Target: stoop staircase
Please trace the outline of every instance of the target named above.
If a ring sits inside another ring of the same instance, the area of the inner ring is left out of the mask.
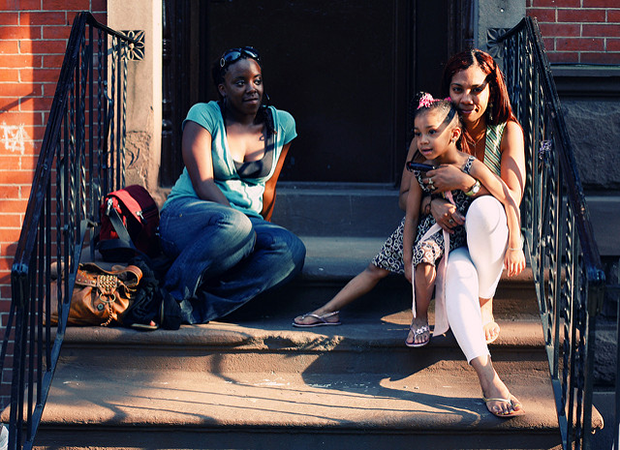
[[[197,326],[183,326],[181,330],[145,332],[116,328],[68,328],[58,367],[36,439],[37,448],[72,449],[340,449],[557,449],[561,443],[533,283],[528,272],[515,279],[502,279],[495,301],[496,318],[502,327],[501,336],[491,347],[495,368],[527,410],[526,416],[505,420],[493,417],[485,408],[474,370],[468,366],[452,335],[434,338],[426,348],[412,349],[403,346],[410,318],[410,285],[401,277],[388,277],[372,292],[341,312],[342,326],[301,329],[291,327],[292,318],[325,302],[366,265],[402,217],[395,189],[383,186],[310,186],[286,185],[280,189],[274,221],[295,230],[305,241],[308,252],[303,275],[289,286],[254,301],[224,321]],[[594,429],[601,426],[600,416],[595,416]]]

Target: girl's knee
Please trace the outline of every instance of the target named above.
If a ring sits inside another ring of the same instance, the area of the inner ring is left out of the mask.
[[[384,278],[388,276],[390,272],[387,270],[379,267],[371,263],[366,267],[365,271],[370,277],[376,280],[379,280]]]

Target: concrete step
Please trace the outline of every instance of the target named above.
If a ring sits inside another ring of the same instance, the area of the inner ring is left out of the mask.
[[[40,448],[254,448],[317,448],[332,449],[377,448],[402,449],[417,445],[427,448],[554,448],[559,442],[552,391],[539,323],[523,321],[502,322],[502,336],[491,348],[496,369],[523,403],[528,415],[508,420],[497,419],[486,412],[476,377],[450,335],[433,339],[425,349],[408,349],[403,344],[410,316],[407,310],[377,320],[358,318],[345,325],[304,330],[292,328],[288,319],[235,323],[217,322],[196,326],[184,326],[178,331],[141,332],[118,328],[69,328],[37,440]]]
[[[398,208],[398,187],[389,184],[319,183],[282,182],[278,184],[277,205],[274,212],[273,221],[286,227],[300,235],[315,236],[338,236],[387,238],[400,222],[405,213]],[[620,215],[616,214],[620,207],[620,195],[602,195],[594,193],[586,198],[594,234],[601,256],[620,258],[620,240],[615,238],[620,231]]]
[[[503,331],[491,348],[495,367],[524,405],[528,415],[508,420],[498,419],[486,412],[475,373],[466,362],[451,333],[436,337],[422,350],[403,346],[410,320],[410,286],[401,276],[388,277],[370,294],[342,311],[343,325],[300,330],[291,326],[292,317],[322,304],[365,267],[386,237],[303,237],[309,256],[302,275],[288,287],[254,300],[236,315],[204,325],[184,326],[178,331],[141,332],[129,329],[92,327],[67,329],[63,349],[37,439],[38,448],[115,448],[202,449],[243,448],[402,449],[417,445],[427,448],[555,448],[560,444],[552,390],[530,272],[501,282],[495,304],[496,317]]]
[[[301,276],[275,294],[266,296],[250,303],[242,311],[245,317],[271,317],[275,312],[290,315],[298,315],[315,309],[329,300],[351,279],[363,270],[380,250],[386,237],[331,237],[301,236],[307,248],[307,257]],[[495,313],[497,317],[512,320],[520,317],[537,318],[538,312],[532,274],[528,267],[520,276],[509,278],[502,276],[495,299]],[[375,289],[345,308],[342,320],[347,320],[347,316],[374,311],[378,314],[389,314],[411,307],[411,286],[402,276],[394,274],[381,281]]]

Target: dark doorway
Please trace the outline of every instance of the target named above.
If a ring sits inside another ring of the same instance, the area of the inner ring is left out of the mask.
[[[161,185],[166,186],[173,184],[182,167],[180,159],[180,124],[190,106],[195,102],[215,99],[215,92],[210,77],[210,63],[227,48],[253,44],[261,53],[266,89],[276,107],[291,112],[296,119],[298,137],[293,143],[281,179],[290,181],[325,182],[397,183],[406,154],[408,130],[407,118],[408,104],[415,91],[424,89],[436,93],[438,79],[447,56],[466,44],[464,32],[469,1],[456,2],[447,0],[415,2],[408,0],[300,0],[285,2],[278,0],[164,0],[164,134],[162,155]]]

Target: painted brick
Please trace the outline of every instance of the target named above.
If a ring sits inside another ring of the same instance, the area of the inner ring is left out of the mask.
[[[620,37],[620,27],[616,24],[584,24],[583,28],[582,37]]]
[[[25,15],[20,19],[21,25],[43,25],[47,26],[52,25],[67,25],[66,16],[65,11],[59,11],[57,12],[39,12],[36,14],[31,14]]]
[[[539,24],[541,33],[544,37],[567,37],[580,36],[581,26],[576,24],[551,24],[543,23]]]
[[[620,23],[620,9],[608,9],[607,12],[607,22],[612,23]]]
[[[19,51],[19,42],[14,40],[0,40],[0,54],[4,55],[7,54],[17,54]]]
[[[606,49],[609,52],[620,52],[620,39],[607,39],[606,42],[607,42]]]
[[[580,58],[580,62],[584,64],[605,64],[616,65],[620,64],[620,52],[616,53],[581,53]]]
[[[575,22],[582,23],[591,22],[595,23],[599,22],[604,23],[606,20],[606,11],[604,10],[565,9],[559,9],[557,22]]]
[[[0,0],[0,9],[7,10],[23,11],[36,10],[40,10],[41,6],[41,0]]]
[[[604,51],[604,39],[586,38],[560,38],[556,40],[556,50],[559,51]]]
[[[4,26],[11,25],[18,25],[18,15],[14,13],[10,12],[12,13],[1,12],[0,15],[0,25]]]
[[[3,222],[2,226],[8,228],[20,228],[22,225],[22,221],[23,219],[21,214],[3,214],[2,217],[2,222]]]
[[[0,68],[25,68],[40,67],[41,63],[41,57],[27,54],[28,55],[4,55],[0,60]]]
[[[104,14],[107,10],[107,4],[106,0],[91,0],[91,11],[98,12],[104,12]]]
[[[64,55],[66,51],[67,42],[63,40],[40,40],[32,43],[32,54],[60,54]]]
[[[582,0],[583,2],[582,7],[585,8],[602,8],[617,7],[618,5],[616,0]]]
[[[31,95],[32,91],[31,92],[32,87],[30,84],[15,82],[17,83],[7,83],[2,83],[2,92],[6,94],[6,93],[10,93],[12,95],[9,98],[21,97]],[[12,108],[8,108],[5,106],[4,110],[10,110],[17,109],[17,104]]]
[[[20,188],[13,185],[0,185],[0,199],[17,199],[21,198],[20,192]],[[3,220],[3,227],[9,227]]]
[[[9,126],[27,126],[42,125],[42,116],[30,113],[10,112],[0,113],[0,124],[2,127]],[[3,111],[2,103],[9,104],[15,102],[14,98],[4,99],[0,99],[0,111]],[[0,151],[2,151],[4,145],[0,145]]]
[[[19,239],[20,229],[14,229],[0,228],[0,242],[14,242]],[[12,260],[0,258],[0,270],[5,268],[5,270],[9,269],[12,262]],[[15,203],[10,200],[6,200],[2,203]]]
[[[21,214],[25,213],[27,205],[27,199],[15,199],[13,200],[5,200],[0,203],[0,211],[2,214],[9,213],[16,213]],[[7,239],[0,234],[0,242],[13,242],[18,239]],[[30,174],[30,179],[32,184],[32,174]],[[2,228],[0,228],[0,233],[2,232]]]
[[[2,83],[7,82],[15,83],[19,81],[19,71],[16,69],[0,69],[0,90],[4,90],[4,85],[3,87]]]
[[[59,74],[59,70],[53,69],[34,69],[32,74],[34,83],[43,82],[54,82],[54,83],[58,81]]]
[[[51,26],[43,28],[43,39],[47,39],[66,40],[68,39],[70,35],[71,27],[67,26]]]
[[[555,39],[551,38],[543,38],[543,44],[546,51],[554,51],[555,49]]]
[[[41,26],[6,26],[2,28],[2,39],[41,39]]]
[[[8,171],[21,170],[21,166],[22,156],[17,156],[3,155],[2,160],[2,168],[3,172]],[[1,179],[4,181],[4,178]]]
[[[580,4],[581,0],[532,0],[532,7],[536,8],[545,7],[552,7],[554,8],[561,7],[565,8],[570,7],[576,8],[581,6]]]
[[[52,99],[38,97],[36,98],[30,97],[22,99],[20,106],[20,111],[24,112],[43,111],[49,111],[51,107]]]
[[[64,61],[64,55],[44,55],[42,61],[42,67],[44,68],[55,69],[59,72],[62,65],[63,59]]]
[[[552,52],[547,54],[550,63],[562,64],[575,63],[579,63],[579,56],[577,52]]]
[[[90,10],[90,0],[46,0],[44,5],[47,10],[56,10],[79,11]]]
[[[2,182],[7,183],[18,184],[24,186],[31,186],[34,175],[31,169],[37,166],[37,158],[21,158],[21,165],[22,170],[16,170],[12,171],[2,172]],[[2,157],[3,162],[5,157]]]
[[[10,285],[6,285],[2,286],[0,284],[0,298],[5,299],[9,299],[11,296],[11,290]],[[3,273],[1,277],[0,275],[0,283],[6,277],[5,273],[4,275]],[[2,323],[4,327],[6,324],[6,317],[5,317]],[[8,302],[2,302],[3,305],[8,304],[10,303]]]
[[[531,17],[536,17],[539,22],[556,22],[556,10],[549,8],[532,8],[527,10],[527,15]]]
[[[53,68],[46,68],[42,69],[27,69],[20,72],[20,81],[23,83],[38,83],[46,81],[51,82],[56,82],[58,78],[59,69]]]

